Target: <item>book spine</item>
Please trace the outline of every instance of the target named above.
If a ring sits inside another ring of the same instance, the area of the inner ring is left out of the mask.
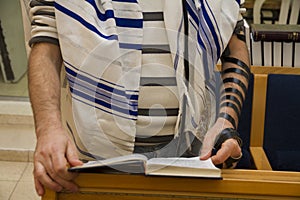
[[[300,37],[299,32],[281,32],[283,31],[278,32],[256,31],[255,30],[252,32],[253,40],[255,41],[276,42],[300,42]]]

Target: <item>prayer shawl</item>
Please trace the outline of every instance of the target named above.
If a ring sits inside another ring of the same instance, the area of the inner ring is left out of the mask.
[[[68,81],[69,93],[66,100],[69,106],[64,109],[71,110],[73,114],[67,117],[68,127],[80,152],[88,157],[97,158],[104,158],[118,156],[132,153],[135,139],[141,64],[141,54],[143,38],[143,16],[142,11],[137,0],[88,0],[84,1],[62,0],[55,0],[55,12],[57,32],[48,34],[57,34],[62,52],[63,60]],[[232,0],[187,0],[185,6],[187,13],[188,24],[184,24],[184,17],[181,0],[165,0],[164,11],[164,17],[174,66],[179,93],[179,101],[180,109],[175,134],[176,138],[182,130],[189,131],[201,140],[208,129],[216,120],[216,78],[214,74],[214,68],[221,54],[227,45],[237,22],[240,18],[239,11],[240,1]],[[188,83],[185,78],[185,60],[189,68]],[[186,26],[188,26],[188,46],[184,31]],[[187,112],[182,113],[183,106]]]

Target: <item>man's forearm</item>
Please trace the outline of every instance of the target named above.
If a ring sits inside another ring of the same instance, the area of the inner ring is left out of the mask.
[[[45,127],[56,127],[54,126],[61,127],[60,98],[60,72],[62,59],[61,58],[61,54],[58,46],[48,43],[38,43],[33,46],[29,60],[29,68],[28,72],[29,86],[29,93],[34,115],[37,137],[42,133]]]
[[[225,118],[232,124],[234,128],[237,128],[239,116],[241,112],[242,106],[246,95],[250,73],[249,64],[250,66],[249,59],[249,54],[245,42],[239,39],[234,35],[231,39],[227,48],[227,52],[223,56],[222,71],[222,75],[224,86],[223,95],[221,95],[221,103],[220,114]]]

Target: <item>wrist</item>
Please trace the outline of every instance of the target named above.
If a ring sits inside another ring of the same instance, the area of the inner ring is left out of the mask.
[[[239,135],[239,134],[235,129],[231,128],[226,128],[221,131],[216,139],[214,147],[217,150],[219,150],[224,142],[229,139],[235,139],[238,143],[238,144],[241,148],[242,144],[242,140]]]
[[[64,129],[63,128],[63,125],[61,120],[61,116],[60,115],[53,112],[48,111],[48,113],[44,114],[35,115],[35,129],[37,137],[49,133],[53,134],[51,133],[62,132],[58,130]]]

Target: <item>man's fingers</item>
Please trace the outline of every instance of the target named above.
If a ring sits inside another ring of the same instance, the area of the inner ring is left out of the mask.
[[[72,162],[82,164],[81,161],[79,161],[75,148],[72,148],[70,141],[64,141],[66,142],[61,145],[53,145],[51,148],[51,152],[56,152],[44,157],[43,162],[45,165],[46,171],[49,173],[53,180],[61,179],[64,180],[71,181],[77,176],[75,175],[77,174],[68,172],[68,167],[73,164],[68,162],[71,160]]]
[[[67,162],[64,153],[59,152],[59,151],[54,154],[41,156],[36,159],[35,165],[35,169],[34,173],[36,180],[37,178],[36,185],[38,194],[43,194],[43,190],[41,189],[40,184],[52,190],[56,191],[60,191],[63,189],[65,189],[72,192],[77,192],[78,190],[78,186],[74,183],[72,181],[77,175],[78,174],[68,172],[67,169]]]
[[[45,192],[45,190],[43,186],[37,178],[34,178],[35,187],[36,191],[39,196],[43,196]]]
[[[61,191],[63,188],[61,185],[53,181],[52,179],[47,173],[44,167],[41,163],[37,162],[35,162],[34,172],[34,176],[37,193],[40,195],[43,195],[44,193],[44,187],[42,186],[46,186],[50,189],[59,192],[57,191]]]
[[[36,165],[34,174],[39,183],[48,188],[57,192],[63,190],[61,189],[65,189],[72,192],[76,192],[78,191],[78,187],[76,184],[69,180],[67,180],[61,177],[59,173],[66,173],[64,172],[57,172],[56,169],[55,164],[51,165],[48,164],[46,169],[41,163],[36,164]],[[75,174],[71,174],[73,173],[65,172],[70,174],[69,176],[71,180],[77,175]],[[37,191],[39,195],[40,188],[38,184],[38,189]],[[65,165],[63,170],[67,170],[66,166]]]
[[[62,189],[64,189],[71,192],[77,192],[78,190],[78,186],[72,181],[66,180],[59,177],[55,179],[56,182],[64,188]]]
[[[75,178],[73,174],[67,171],[69,165],[64,155],[64,153],[60,152],[61,153],[57,152],[58,153],[53,154],[51,158],[53,165],[50,169],[47,169],[48,173],[51,172],[51,176],[54,180],[59,179],[63,179],[69,181],[73,180]]]
[[[52,173],[50,175],[53,180],[58,183],[65,189],[72,192],[76,192],[78,191],[78,187],[72,180],[78,175],[75,173],[68,172],[68,163],[64,155],[65,154],[57,153],[55,154],[53,154],[51,158],[53,165],[51,168],[52,169],[47,169],[48,171]]]
[[[221,149],[217,151],[216,155],[212,156],[212,162],[216,165],[223,163],[230,157],[239,157],[241,154],[241,149],[239,146],[239,145],[235,139],[228,139],[223,143]]]
[[[223,144],[220,150],[217,151],[216,155],[212,156],[212,158],[211,158],[213,163],[216,165],[218,165],[225,162],[228,157],[230,157],[231,154],[230,149],[227,145],[223,143]]]

